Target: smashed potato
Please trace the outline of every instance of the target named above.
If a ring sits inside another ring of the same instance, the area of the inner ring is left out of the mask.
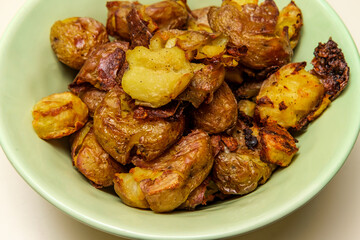
[[[32,113],[33,119],[32,124],[35,131],[40,138],[45,139],[55,139],[70,135],[84,126],[87,121],[88,117],[88,109],[86,105],[82,102],[80,98],[73,94],[69,92],[63,92],[50,95],[40,100],[33,108]]]
[[[71,154],[74,166],[96,187],[99,188],[111,186],[113,185],[113,180],[115,173],[125,172],[126,168],[117,162],[106,152],[103,149],[96,140],[93,130],[93,126],[92,122],[88,122],[82,129],[75,134],[74,139],[71,145]]]
[[[130,163],[132,157],[137,156],[147,161],[151,161],[159,156],[169,147],[176,142],[183,132],[185,125],[184,115],[170,120],[164,119],[143,120],[134,118],[135,105],[133,99],[128,95],[118,86],[109,91],[94,113],[94,131],[96,138],[101,146],[115,159],[123,165]]]
[[[147,204],[154,212],[166,212],[171,211],[180,206],[188,197],[191,192],[203,182],[210,172],[214,160],[211,149],[210,142],[210,137],[203,131],[196,130],[184,137],[176,144],[160,157],[151,162],[135,161],[134,164],[138,167],[126,174],[117,174],[115,181],[117,192],[126,204],[137,207],[142,207],[147,208]],[[131,190],[124,184],[131,181]],[[127,178],[134,178],[130,180]]]
[[[195,127],[203,130],[209,133],[219,133],[224,131],[232,127],[236,123],[237,117],[237,102],[231,90],[228,85],[224,82],[216,92],[215,92],[213,100],[209,103],[204,103],[197,109],[193,111],[193,115],[194,123]]]
[[[109,41],[106,29],[103,24],[92,18],[78,17],[69,18],[55,22],[51,28],[50,35],[51,46],[57,57],[60,61],[70,67],[78,70],[82,67],[88,56],[95,47],[100,45]]]
[[[136,47],[135,49],[127,51],[126,56],[129,65],[129,69],[125,73],[122,80],[122,86],[125,92],[131,96],[139,104],[156,108],[165,105],[178,96],[188,85],[194,74],[190,62],[185,57],[185,52],[176,47],[157,50],[151,50],[144,47]]]

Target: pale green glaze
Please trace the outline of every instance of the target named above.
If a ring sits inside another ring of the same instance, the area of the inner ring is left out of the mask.
[[[296,52],[295,61],[311,61],[314,49],[319,41],[326,42],[331,35],[343,50],[351,69],[351,77],[349,87],[331,106],[320,119],[316,120],[299,139],[300,152],[290,167],[275,173],[268,183],[245,197],[216,204],[191,212],[176,212],[168,214],[156,214],[150,211],[140,210],[124,206],[115,195],[93,188],[72,166],[66,141],[43,141],[36,136],[31,125],[31,108],[39,99],[52,93],[65,91],[75,74],[58,62],[52,52],[49,41],[49,29],[56,20],[74,16],[90,16],[105,22],[107,13],[104,0],[29,0],[11,23],[0,44],[0,138],[2,146],[8,158],[23,178],[40,194],[57,207],[80,221],[107,232],[128,237],[160,239],[181,238],[219,238],[244,233],[274,221],[288,214],[308,201],[324,187],[344,163],[357,137],[360,119],[360,108],[356,105],[360,102],[359,59],[358,52],[347,30],[332,9],[322,0],[298,0],[297,4],[302,8],[305,20],[305,24],[300,44]],[[200,7],[210,4],[217,4],[221,1],[189,0],[190,7]],[[279,7],[287,4],[289,0],[278,0]]]

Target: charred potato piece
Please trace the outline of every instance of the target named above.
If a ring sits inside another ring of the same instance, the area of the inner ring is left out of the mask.
[[[110,90],[97,108],[94,115],[94,132],[99,143],[113,158],[124,165],[130,162],[130,157],[137,156],[147,161],[153,160],[160,155],[180,137],[184,129],[185,121],[183,115],[173,119],[165,119],[143,120],[134,118],[134,110],[136,107],[132,98],[128,95],[119,87],[115,87],[114,89]]]
[[[145,21],[144,21],[136,7],[133,7],[131,11],[129,13],[126,18],[128,25],[129,32],[131,45],[131,49],[136,48],[134,47],[141,46],[148,47],[151,39],[153,35],[152,32],[153,32],[148,26],[147,22]]]
[[[90,86],[79,93],[79,96],[82,101],[87,105],[90,117],[93,117],[95,111],[97,107],[103,99],[105,96],[107,92],[99,90],[99,89]]]
[[[194,107],[198,108],[202,102],[210,103],[213,99],[214,92],[222,85],[223,81],[224,83],[225,70],[224,66],[220,65],[215,65],[211,64],[207,65],[199,64],[192,68],[195,70],[194,76],[191,80],[189,85],[177,98],[178,100],[187,101],[191,102]]]
[[[151,50],[144,47],[136,47],[135,49],[127,51],[126,56],[129,66],[122,79],[122,86],[125,92],[130,95],[133,99],[137,100],[137,104],[156,108],[165,105],[178,96],[188,85],[193,76],[193,70],[189,62],[185,57],[185,52],[176,47],[167,49]]]
[[[114,184],[118,194],[125,203],[137,207],[146,207],[146,202],[152,210],[156,212],[169,212],[180,206],[188,198],[189,194],[203,182],[210,172],[214,160],[211,149],[210,142],[210,137],[203,131],[197,130],[184,137],[176,144],[167,151],[160,157],[150,162],[146,162],[138,160],[133,163],[138,167],[132,170],[127,174],[118,174]],[[136,189],[136,195],[127,190],[126,182],[131,182],[131,189]],[[139,187],[144,195],[138,192]],[[126,178],[133,178],[131,181]],[[135,181],[138,185],[136,187]]]
[[[251,192],[257,188],[260,183],[265,183],[270,176],[274,168],[270,165],[260,160],[259,156],[247,153],[235,152],[220,152],[215,159],[214,166],[212,172],[212,176],[215,183],[222,193],[226,194],[230,194],[243,195]]]
[[[301,11],[293,1],[291,1],[286,7],[281,10],[279,16],[278,21],[276,27],[276,31],[279,36],[282,32],[285,27],[289,28],[288,29],[288,34],[290,42],[290,44],[293,50],[297,45],[300,38],[300,31],[303,25],[303,20],[302,13]]]
[[[281,66],[290,62],[293,52],[289,42],[287,31],[284,30],[280,35],[276,35],[276,26],[279,12],[277,7],[273,0],[267,0],[260,5],[252,4],[248,4],[241,6],[241,10],[233,4],[224,4],[219,8],[211,8],[209,12],[209,22],[212,29],[216,32],[220,32],[229,37],[229,44],[237,48],[246,46],[247,50],[247,54],[239,60],[239,63],[251,69],[263,69],[275,66]]]
[[[69,92],[59,93],[53,94],[41,99],[33,108],[32,113],[33,119],[32,124],[35,131],[40,138],[45,139],[55,139],[70,135],[84,126],[87,121],[88,117],[88,109],[86,105],[82,102],[80,98],[73,94]]]
[[[115,41],[104,44],[96,48],[90,55],[77,75],[73,82],[69,87],[73,92],[78,93],[78,92],[82,85],[90,84],[95,87],[101,90],[106,91],[111,90],[115,85],[120,85],[122,76],[125,70],[126,66],[125,61],[125,52],[129,48],[129,44],[126,42]]]
[[[272,125],[266,126],[261,128],[259,133],[260,139],[261,148],[260,155],[262,161],[278,165],[282,167],[288,166],[291,162],[298,149],[296,145],[296,141],[286,129],[281,127],[278,125]]]
[[[81,68],[91,52],[95,47],[100,45],[109,41],[106,29],[101,23],[91,18],[77,17],[69,18],[60,21],[56,21],[51,28],[50,35],[51,46],[57,57],[60,61],[70,67],[78,70]]]
[[[125,172],[126,169],[112,158],[109,154],[104,151],[97,141],[93,131],[93,126],[92,122],[88,122],[81,130],[76,133],[73,141],[71,145],[71,153],[73,164],[78,170],[81,173],[96,187],[99,188],[111,186],[113,185],[113,180],[115,173]]]
[[[231,90],[228,85],[224,82],[220,87],[215,93],[214,96],[213,101],[208,104],[204,103],[197,109],[193,113],[194,124],[196,128],[202,129],[209,133],[219,133],[224,131],[232,127],[236,123],[237,117],[237,102]]]
[[[300,129],[306,124],[308,115],[317,109],[324,96],[325,88],[317,77],[304,70],[307,63],[303,62],[301,63],[292,63],[284,66],[266,80],[265,80],[257,97],[256,102],[257,106],[255,112],[256,118],[261,122],[274,122],[287,129],[289,128]]]

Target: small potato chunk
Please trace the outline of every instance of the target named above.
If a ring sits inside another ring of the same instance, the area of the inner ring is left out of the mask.
[[[93,126],[92,122],[88,122],[81,130],[77,132],[72,143],[71,148],[71,154],[74,166],[78,169],[78,171],[84,175],[95,187],[99,188],[111,186],[113,185],[113,180],[115,173],[120,173],[125,172],[126,169],[120,164],[113,159],[109,154],[105,152],[101,146],[98,143],[93,132]]]
[[[136,182],[138,182],[147,202],[152,210],[156,212],[168,212],[173,210],[186,201],[190,193],[204,181],[210,172],[214,160],[210,143],[210,137],[204,131],[196,130],[184,137],[176,144],[164,153],[161,157],[149,162],[138,160],[132,161],[136,166],[141,169],[154,172],[148,178],[139,177],[137,181],[136,170],[128,174],[132,174]],[[122,193],[118,195],[123,199]],[[141,200],[141,194],[138,194]],[[139,175],[144,177],[144,174]]]
[[[149,120],[145,119],[136,119],[134,116],[135,105],[133,99],[128,95],[119,87],[115,87],[109,91],[94,113],[94,132],[99,143],[111,156],[119,162],[124,165],[129,163],[132,157],[136,156],[147,161],[151,161],[160,155],[169,147],[176,142],[183,132],[185,125],[185,117],[181,115],[170,120],[161,118]]]
[[[59,93],[53,94],[42,99],[34,106],[32,112],[33,120],[32,124],[35,131],[40,138],[45,139],[55,139],[70,135],[84,126],[87,121],[88,117],[88,109],[86,105],[82,102],[80,98],[73,94],[69,92]]]
[[[307,121],[306,119],[309,114],[315,110],[322,101],[325,91],[324,87],[317,77],[304,70],[306,63],[302,62],[303,63],[293,63],[285,65],[282,68],[265,80],[257,97],[256,104],[255,117],[262,122],[275,122],[286,129],[290,128],[301,129]]]
[[[200,64],[196,64],[196,67],[193,67],[195,72],[194,76],[191,80],[189,85],[177,98],[178,100],[187,101],[191,102],[194,107],[197,108],[205,101],[206,103],[210,103],[213,99],[214,92],[221,86],[224,81],[225,71],[224,66],[211,64],[207,65]]]
[[[122,86],[125,92],[130,95],[133,99],[137,100],[138,104],[156,108],[165,105],[178,96],[188,85],[194,74],[190,62],[185,57],[184,51],[176,47],[167,49],[151,50],[140,46],[126,52],[126,58],[129,64],[129,68],[125,73],[122,80]]]
[[[297,45],[300,38],[300,31],[303,25],[303,20],[302,13],[301,11],[293,1],[291,1],[287,6],[280,11],[280,13],[276,27],[277,34],[280,35],[284,28],[284,27],[288,27],[288,34],[290,42],[292,49],[294,49]]]
[[[124,65],[126,61],[125,56],[125,52],[129,47],[129,43],[125,42],[116,41],[114,42],[109,42],[97,47],[88,57],[80,71],[77,75],[73,82],[69,87],[73,92],[77,93],[79,88],[80,90],[83,85],[86,85],[90,84],[95,87],[99,89],[104,91],[108,91],[116,85],[121,84],[121,79],[124,72],[126,68]]]
[[[130,37],[127,19],[126,18],[127,16],[133,8],[135,6],[141,7],[140,6],[142,5],[127,1],[110,1],[106,3],[106,6],[108,10],[106,28],[107,31],[110,36],[116,37],[123,40],[129,41]]]
[[[255,154],[253,155],[248,153],[234,152],[220,152],[215,159],[214,165],[212,173],[213,179],[216,184],[222,193],[227,194],[232,194],[243,195],[251,192],[256,189],[259,184],[265,183],[268,178],[270,177],[273,170],[273,166],[261,161],[259,157]]]
[[[285,128],[283,128],[278,125],[273,125],[267,126],[261,128],[259,133],[260,139],[261,148],[260,155],[262,161],[278,165],[282,167],[288,166],[291,162],[298,149],[296,146],[296,141]]]
[[[88,56],[95,47],[100,45],[109,41],[106,29],[101,23],[91,18],[79,17],[75,17],[69,18],[60,21],[56,21],[51,28],[50,35],[51,46],[57,57],[60,61],[70,67],[78,70],[82,67]]]
[[[216,92],[215,92],[213,100],[209,104],[203,103],[198,109],[194,110],[193,115],[194,123],[195,127],[203,130],[209,133],[219,133],[224,131],[232,127],[236,123],[237,117],[237,102],[231,90],[228,85],[224,82]]]
[[[188,21],[188,25],[187,29],[189,30],[200,31],[212,32],[212,30],[209,25],[208,17],[208,13],[210,9],[210,7],[203,7],[205,8],[196,9],[191,11],[191,16]]]

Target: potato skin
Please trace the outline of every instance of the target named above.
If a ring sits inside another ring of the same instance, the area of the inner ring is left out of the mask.
[[[240,63],[246,67],[259,70],[275,66],[281,66],[291,61],[293,53],[286,30],[279,35],[275,34],[277,20],[279,13],[277,6],[272,0],[267,0],[260,5],[252,4],[248,4],[241,7],[241,10],[236,6],[232,4],[225,4],[219,8],[212,7],[209,12],[209,22],[211,27],[214,31],[223,33],[230,38],[229,44],[237,48],[246,46],[247,50],[247,54],[240,59]]]
[[[305,70],[304,69],[306,62],[300,63],[292,63],[284,66],[266,80],[264,82],[256,99],[255,119],[256,118],[258,122],[275,122],[286,129],[291,128],[299,130],[307,123],[307,116],[317,109],[324,96],[325,90],[319,79]]]
[[[141,168],[150,169],[154,171],[164,171],[161,175],[154,179],[145,179],[140,182],[140,186],[151,209],[156,212],[168,212],[173,210],[185,202],[191,192],[203,182],[210,172],[214,160],[210,143],[210,137],[204,131],[196,130],[183,138],[160,157],[151,162],[135,161],[134,164]]]
[[[165,0],[167,1],[162,1],[146,6],[145,13],[154,21],[158,28],[163,30],[172,29],[182,29],[186,25],[188,18],[188,14],[187,9],[176,1],[172,0]]]
[[[129,1],[110,1],[105,4],[108,10],[106,29],[107,31],[110,36],[116,37],[122,40],[129,41],[130,37],[127,19],[126,18],[128,14],[129,14],[133,7],[135,3],[133,3]]]
[[[117,162],[107,153],[103,149],[98,143],[94,134],[93,129],[93,122],[88,122],[82,129],[75,134],[74,139],[71,145],[71,153],[73,164],[78,170],[81,173],[97,188],[107,187],[113,185],[113,180],[115,173],[120,173],[126,171],[125,167]]]
[[[92,18],[78,17],[74,17],[72,18],[68,18],[60,21],[56,21],[51,28],[50,33],[50,38],[51,46],[57,57],[60,61],[70,67],[78,70],[82,67],[88,56],[95,47],[100,45],[109,41],[106,29],[101,23]]]
[[[99,143],[113,158],[124,165],[130,162],[130,157],[137,156],[147,161],[150,161],[159,156],[181,136],[185,126],[185,120],[183,115],[171,120],[165,119],[143,120],[134,118],[134,113],[135,105],[133,100],[120,87],[116,87],[109,91],[103,100],[97,108],[94,115],[94,132]]]
[[[79,93],[79,96],[82,101],[87,105],[89,112],[89,116],[92,118],[97,107],[98,106],[105,96],[107,92],[106,91],[102,91],[94,87],[89,86]]]
[[[259,157],[255,154],[235,152],[221,152],[215,159],[214,166],[212,172],[213,179],[216,184],[222,193],[226,194],[230,194],[243,195],[251,192],[256,189],[259,184],[259,182],[263,181],[265,182],[270,176],[273,170],[271,166],[266,163],[261,161]]]
[[[125,53],[129,47],[129,43],[125,42],[116,41],[112,42],[106,43],[94,49],[87,59],[74,80],[72,84],[69,85],[69,87],[74,93],[78,93],[84,85],[86,86],[89,84],[101,90],[105,91],[109,90],[115,86],[121,84],[122,75],[123,75],[126,68],[126,59]]]
[[[224,82],[216,92],[215,92],[213,100],[208,104],[204,103],[197,109],[193,111],[193,117],[195,128],[203,129],[205,131],[209,133],[219,133],[224,131],[232,127],[236,123],[237,117],[237,102],[231,90],[228,85]]]
[[[57,93],[53,94],[41,99],[33,108],[32,112],[33,120],[32,124],[35,131],[40,138],[45,139],[55,139],[70,135],[84,126],[87,121],[88,117],[88,109],[86,105],[82,102],[80,98],[73,94],[69,92],[65,92],[61,93]]]
[[[209,64],[207,65],[200,65],[200,70],[195,70],[194,75],[190,82],[189,86],[176,98],[179,100],[192,102],[190,103],[197,109],[203,102],[210,103],[213,99],[214,94],[217,89],[221,86],[224,81],[225,73],[225,68],[221,65]]]

